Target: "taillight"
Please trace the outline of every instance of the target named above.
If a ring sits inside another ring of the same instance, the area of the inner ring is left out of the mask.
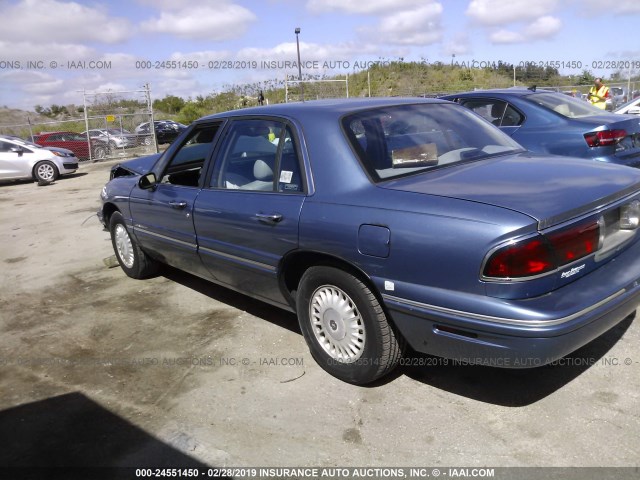
[[[626,137],[627,134],[625,130],[621,129],[614,130],[609,130],[594,132],[590,132],[583,135],[589,147],[610,146],[616,144]]]
[[[600,248],[600,223],[595,221],[574,226],[546,235],[538,235],[532,238],[508,245],[497,250],[490,256],[485,265],[483,272],[483,277],[499,279],[529,277],[543,274],[592,254]]]
[[[532,239],[520,242],[504,247],[493,253],[485,266],[483,273],[485,277],[498,278],[517,278],[538,275],[555,269],[555,263],[552,252],[543,236],[540,235]]]
[[[593,253],[599,248],[600,240],[600,224],[595,222],[576,226],[548,235],[548,238],[555,252],[559,267],[560,266],[567,264]]]

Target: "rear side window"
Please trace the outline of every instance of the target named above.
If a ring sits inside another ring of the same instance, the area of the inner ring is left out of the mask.
[[[223,189],[289,193],[303,192],[304,190],[296,141],[290,126],[282,122],[262,119],[235,120],[230,126],[221,149],[211,182],[211,187]]]
[[[500,127],[511,126],[518,126],[522,124],[524,120],[524,116],[516,109],[505,101],[496,99],[483,98],[481,99],[460,99],[459,102],[462,105],[478,114],[495,125]]]
[[[505,134],[480,119],[466,108],[450,103],[427,103],[389,107],[365,111],[346,116],[342,120],[343,129],[362,165],[374,181],[380,181],[417,173],[453,164],[473,160],[477,160],[498,154],[521,151],[522,147]]]

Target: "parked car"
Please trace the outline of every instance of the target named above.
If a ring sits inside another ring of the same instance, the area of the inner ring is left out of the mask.
[[[34,136],[33,142],[45,147],[56,147],[65,148],[73,152],[79,160],[86,160],[90,158],[90,150],[92,159],[104,159],[110,152],[108,141],[98,138],[93,138],[88,141],[86,135],[70,132],[44,132]]]
[[[138,145],[137,136],[126,130],[122,130],[112,128],[108,129],[92,129],[82,133],[81,135],[86,136],[88,134],[91,139],[98,139],[106,142],[111,150],[118,148],[131,148]]]
[[[640,97],[638,97],[618,107],[613,113],[619,114],[623,114],[640,115]]]
[[[400,362],[406,342],[417,351],[472,363],[518,368],[546,365],[596,338],[635,311],[640,299],[640,170],[564,157],[533,154],[466,108],[439,99],[393,98],[336,100],[274,105],[217,114],[198,120],[162,154],[136,159],[113,167],[110,181],[103,187],[99,217],[110,233],[115,254],[126,275],[137,279],[152,275],[163,262],[295,313],[313,357],[326,371],[347,382],[364,385],[384,375]]]
[[[615,109],[627,102],[628,96],[625,88],[621,87],[615,87],[611,86],[610,89],[610,95],[612,99],[613,109]]]
[[[640,167],[640,124],[635,120],[621,117],[612,113],[606,112],[580,100],[558,93],[541,90],[518,88],[476,91],[443,96],[442,98],[454,101],[474,111],[498,127],[530,151],[549,154],[566,155],[636,167]]]
[[[157,142],[159,144],[164,144],[173,142],[187,127],[177,122],[162,120],[159,121],[154,121],[154,125]],[[152,138],[150,128],[150,122],[140,124],[136,127],[135,132],[142,140],[145,145],[150,145],[152,142]]]
[[[73,174],[78,168],[78,159],[68,150],[54,148],[50,150],[33,143],[11,136],[0,136],[0,180],[32,179],[36,181],[47,182],[53,182],[61,175]]]

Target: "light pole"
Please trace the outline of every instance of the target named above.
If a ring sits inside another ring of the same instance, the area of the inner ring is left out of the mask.
[[[302,81],[301,70],[300,50],[299,43],[299,35],[301,30],[299,27],[295,28],[296,39],[297,49],[298,64],[299,74],[299,79],[301,91],[301,96],[303,102],[304,100],[304,89]]]

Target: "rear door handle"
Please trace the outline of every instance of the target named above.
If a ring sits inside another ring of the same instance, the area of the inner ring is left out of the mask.
[[[171,208],[179,209],[183,209],[187,206],[187,202],[181,201],[170,201],[169,204]]]
[[[261,213],[257,213],[255,216],[257,217],[259,221],[266,223],[270,223],[272,224],[280,222],[283,218],[281,214],[276,213],[268,214]]]

